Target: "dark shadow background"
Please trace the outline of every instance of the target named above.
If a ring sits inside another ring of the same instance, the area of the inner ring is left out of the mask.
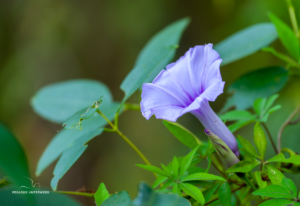
[[[271,11],[290,24],[287,8],[284,0],[198,0],[190,1],[156,0],[131,1],[119,0],[102,1],[60,0],[29,0],[25,1],[11,0],[0,0],[0,120],[7,124],[17,136],[26,151],[32,176],[34,176],[37,162],[46,146],[61,126],[44,120],[34,113],[30,105],[30,98],[42,87],[51,83],[72,79],[85,78],[98,80],[108,85],[116,101],[120,101],[124,95],[119,87],[122,81],[132,68],[136,57],[147,41],[157,32],[174,21],[187,16],[191,17],[192,21],[183,36],[176,54],[176,60],[190,47],[207,43],[215,44],[239,30],[259,22],[268,22],[267,12]],[[111,193],[127,189],[132,198],[136,195],[138,182],[143,180],[152,185],[154,178],[152,174],[135,166],[136,163],[144,163],[125,142],[116,134],[105,133],[91,141],[86,151],[61,180],[58,186],[58,190],[74,191],[84,186],[96,190],[100,182],[104,182]],[[154,165],[167,164],[175,156],[185,155],[189,150],[176,139],[172,135],[164,126],[161,120],[157,120],[153,117],[147,122],[139,112],[129,111],[120,116],[120,128],[144,153]],[[260,52],[221,68],[222,77],[226,82],[226,88],[239,76],[253,70],[264,67],[285,64],[268,54]],[[299,86],[299,78],[295,78],[289,82],[281,93],[278,101],[284,108],[273,114],[268,122],[274,139],[279,127],[296,105],[300,103]],[[300,153],[299,142],[299,124],[288,128],[284,134],[283,146],[289,146]],[[186,115],[178,120],[197,135],[200,139],[205,140],[202,124],[191,115]],[[34,180],[45,187],[50,187],[54,163],[39,177]],[[236,132],[252,140],[254,124]],[[228,94],[224,93],[212,105],[216,112],[224,103]],[[85,205],[93,205],[93,200],[75,196]],[[137,92],[128,101],[132,103],[139,103],[140,98]],[[297,12],[300,16],[300,1],[293,1]],[[285,52],[278,40],[272,45]],[[274,153],[269,143],[267,156],[271,157]],[[291,176],[296,180],[296,175]]]

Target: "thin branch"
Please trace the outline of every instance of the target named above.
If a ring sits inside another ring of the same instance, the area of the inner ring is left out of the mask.
[[[246,186],[246,184],[244,184],[239,187],[231,191],[231,193],[233,193],[237,191]],[[204,206],[208,205],[218,200],[220,198],[216,198],[206,203]]]
[[[297,119],[293,121],[289,122],[289,125],[293,125],[298,123],[299,121],[300,123],[300,113],[299,111],[299,115]]]
[[[86,193],[82,192],[68,191],[53,191],[56,193],[61,193],[65,194],[74,195],[81,196],[94,197],[94,193]]]
[[[274,150],[276,154],[278,154],[280,150],[277,150],[276,146],[270,132],[265,123],[262,122],[262,124],[268,135]]]
[[[281,142],[282,134],[286,126],[291,124],[291,121],[293,125],[295,121],[293,123],[292,120],[299,111],[300,113],[300,106],[298,106],[289,116],[287,119],[280,128],[278,133],[277,140],[278,151],[281,151]],[[296,123],[300,122],[298,121],[299,117],[296,121]]]

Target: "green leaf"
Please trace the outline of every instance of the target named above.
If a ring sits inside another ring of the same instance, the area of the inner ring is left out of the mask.
[[[139,191],[137,196],[134,200],[133,202],[133,206],[191,206],[191,205],[188,200],[178,195],[172,194],[164,194],[155,192],[148,186],[144,183],[140,183],[139,186]],[[180,193],[180,188],[178,190]]]
[[[232,110],[234,111],[230,111],[218,117],[222,120],[234,121],[235,120],[251,120],[255,119],[255,115],[253,115],[249,112],[245,110]]]
[[[258,155],[256,150],[252,144],[246,139],[239,135],[238,134],[238,138],[244,150],[250,155],[257,158],[260,158],[260,156]]]
[[[58,182],[78,159],[83,153],[87,147],[86,143],[92,138],[103,132],[103,128],[101,128],[97,130],[99,131],[92,131],[92,134],[87,135],[82,138],[75,140],[73,144],[68,148],[64,150],[60,158],[55,167],[54,172],[53,171],[54,176],[51,181],[51,188],[56,191]]]
[[[300,156],[295,154],[291,153],[289,158],[286,159],[283,153],[279,153],[279,154],[268,160],[267,163],[274,162],[282,162],[287,163],[300,164]]]
[[[260,162],[256,160],[252,162],[253,161],[248,161],[245,160],[241,161],[229,168],[226,172],[229,173],[233,173],[238,172],[245,173],[249,172],[258,165],[260,164]]]
[[[75,127],[76,125],[76,129],[80,130],[82,129],[82,125],[81,124],[82,120],[90,118],[93,114],[94,115],[97,110],[99,106],[102,102],[102,96],[101,98],[93,103],[94,104],[87,108],[85,108],[77,112],[66,120],[63,124],[63,127],[66,129],[71,129]]]
[[[178,178],[178,175],[179,165],[178,161],[176,157],[174,157],[172,163],[172,170],[175,178]]]
[[[88,141],[94,137],[101,134],[102,131],[98,129],[104,126],[108,123],[99,115],[94,115],[82,122],[82,130],[72,129],[68,130],[63,128],[59,133],[57,133],[48,145],[41,157],[39,161],[37,166],[36,175],[39,176],[45,168],[49,166],[53,162],[69,147],[74,144],[77,139],[83,139]],[[110,120],[114,119],[115,114],[120,106],[120,103],[114,103],[106,107],[102,107],[105,103],[98,107],[103,109],[101,110],[106,116]]]
[[[263,160],[265,155],[267,144],[267,140],[264,132],[262,128],[261,127],[259,122],[257,122],[254,128],[254,142],[260,154],[262,160]]]
[[[198,150],[199,146],[196,147],[196,148],[191,151],[188,155],[184,157],[181,164],[180,173],[179,173],[181,177],[183,175],[190,165],[197,150]]]
[[[289,191],[292,196],[296,199],[297,199],[297,189],[293,181],[292,180],[285,177],[282,179],[281,186],[284,188]]]
[[[255,122],[255,120],[250,120],[246,121],[244,120],[240,120],[242,121],[238,121],[228,126],[229,130],[233,133],[237,131],[239,129],[251,123]]]
[[[192,149],[193,149],[199,145],[202,144],[200,140],[193,134],[188,130],[179,124],[175,122],[172,122],[164,120],[163,122],[164,124],[171,133],[182,143],[186,146]]]
[[[279,96],[278,94],[274,94],[276,95],[271,95],[273,96],[269,97],[266,103],[264,108],[265,112],[269,110],[275,101]]]
[[[21,186],[30,185],[30,180],[26,179],[31,177],[30,176],[30,175],[26,156],[24,150],[15,136],[1,123],[0,124],[0,143],[1,147],[0,152],[0,168],[1,174],[8,177],[8,181],[9,181],[17,185],[17,186]]]
[[[100,183],[100,184],[97,190],[94,195],[95,201],[97,205],[98,206],[100,206],[105,200],[109,198],[110,195],[109,194],[106,188],[104,183]]]
[[[268,45],[276,39],[277,39],[277,35],[275,27],[270,23],[261,23],[249,27],[240,31],[229,37],[217,44],[214,48],[219,53],[221,58],[223,59],[222,64],[223,65],[230,63],[242,58],[250,55],[258,51],[262,48]]]
[[[158,185],[162,183],[168,179],[168,177],[161,175],[159,175],[154,183],[153,183],[152,187],[153,189],[157,187]]]
[[[179,183],[175,183],[173,187],[172,193],[175,194],[179,195],[180,197],[182,195],[181,192],[180,188]]]
[[[267,187],[267,181],[263,181],[261,175],[261,171],[255,171],[255,176],[258,184],[260,188],[264,188]]]
[[[201,191],[199,188],[191,184],[185,183],[180,183],[180,186],[183,191],[187,194],[189,195],[202,205],[205,203],[205,200]]]
[[[251,194],[256,195],[257,195],[269,197],[276,198],[286,198],[290,199],[293,198],[289,193],[287,190],[282,187],[278,185],[270,185],[266,187],[255,191]]]
[[[219,199],[223,206],[231,206],[231,189],[228,183],[225,182],[225,183],[221,185],[218,191],[218,195]]]
[[[152,165],[147,165],[137,164],[135,165],[151,172],[165,176],[168,176],[168,174],[164,171],[159,168]]]
[[[272,13],[270,11],[269,16],[269,17],[272,22],[275,26],[279,37],[281,41],[285,48],[289,51],[290,55],[298,61],[300,60],[300,56],[299,43],[297,38],[291,28],[287,25],[285,23]]]
[[[68,118],[75,113],[80,110],[90,106],[92,102],[93,102],[103,95],[103,104],[100,106],[104,108],[110,105],[112,101],[112,97],[110,92],[108,88],[102,83],[97,81],[91,80],[72,80],[59,83],[51,84],[39,90],[35,96],[31,99],[31,104],[35,112],[44,118],[50,121],[58,123],[62,123]]]
[[[119,192],[113,195],[104,201],[101,206],[133,206],[133,205],[131,201],[130,197],[126,191],[121,191],[123,192]]]
[[[287,70],[281,67],[270,67],[261,69],[250,72],[242,76],[231,85],[229,87],[227,91],[229,93],[234,93],[230,98],[228,98],[223,108],[222,109],[222,113],[228,109],[233,106],[235,106],[237,110],[242,110],[250,108],[253,104],[253,103],[257,98],[261,98],[270,96],[279,92],[283,88],[287,81],[289,76]]]
[[[255,111],[259,116],[260,117],[262,117],[264,113],[264,109],[266,102],[266,98],[259,98],[255,100],[253,106],[253,107]]]
[[[125,92],[125,96],[122,102],[125,102],[143,83],[150,82],[154,79],[157,75],[173,58],[175,54],[175,50],[178,46],[179,39],[190,21],[188,18],[184,18],[173,23],[155,35],[145,46],[140,53],[135,63],[134,67],[124,80],[121,85],[121,89]]]
[[[189,181],[195,181],[208,180],[212,180],[227,181],[222,177],[206,173],[196,173],[191,175],[190,175],[186,177],[181,180],[182,182]]]
[[[282,180],[284,177],[284,175],[277,169],[270,165],[267,165],[268,174],[270,181],[271,179],[272,184],[277,185],[281,185]]]
[[[213,184],[210,188],[204,191],[203,193],[205,200],[205,202],[208,202],[209,201],[211,197],[219,187],[221,184],[220,182]]]
[[[292,203],[295,203],[295,201],[283,199],[270,199],[272,200],[268,200],[260,204],[259,206],[284,206],[293,205],[297,206],[296,205]]]
[[[171,179],[168,179],[164,184],[159,190],[162,191],[164,190],[173,183],[175,182]]]

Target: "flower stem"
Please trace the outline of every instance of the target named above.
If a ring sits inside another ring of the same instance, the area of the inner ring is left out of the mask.
[[[300,106],[298,106],[289,116],[287,119],[280,128],[278,133],[277,140],[278,151],[281,151],[281,140],[283,131],[287,125],[292,124],[290,123],[294,124],[295,123],[291,120],[298,114],[296,113],[300,112]],[[296,122],[297,124],[297,119]]]
[[[273,139],[269,130],[264,122],[262,122],[262,124],[268,135],[274,150],[276,154],[278,154],[280,150],[277,150],[276,146]]]
[[[85,193],[81,192],[69,191],[53,191],[56,193],[60,193],[72,195],[85,196],[90,197],[94,197],[94,193]]]
[[[291,2],[291,0],[285,0],[287,1],[288,9],[292,25],[294,32],[297,38],[298,37],[299,39],[299,33],[297,21],[295,13],[295,10]]]
[[[149,161],[148,160],[138,148],[123,134],[109,119],[98,109],[97,112],[99,114],[103,117],[116,133],[126,141],[132,149],[134,149],[136,153],[140,156],[147,165],[151,165]],[[156,176],[156,175],[154,172],[153,174]]]

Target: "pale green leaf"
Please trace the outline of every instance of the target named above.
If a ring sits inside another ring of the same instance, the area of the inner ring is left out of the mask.
[[[186,177],[181,180],[182,182],[189,181],[198,181],[209,180],[226,181],[223,177],[218,176],[206,173],[197,173],[190,175]]]
[[[276,39],[277,39],[277,35],[275,27],[269,23],[261,23],[249,27],[242,30],[236,33],[217,44],[214,48],[219,53],[221,58],[223,59],[222,64],[223,65],[230,63],[247,56],[252,54],[264,47],[268,45]]]
[[[254,157],[259,158],[260,158],[260,157],[257,152],[253,145],[246,139],[239,135],[238,134],[238,138],[244,150],[249,154]]]
[[[287,190],[282,187],[278,185],[270,185],[266,187],[255,191],[251,194],[256,195],[258,195],[267,197],[276,198],[286,198],[291,199],[293,198]]]
[[[270,181],[271,179],[272,184],[277,185],[281,185],[282,180],[284,177],[284,175],[277,169],[270,165],[267,165],[268,174]]]
[[[260,188],[264,188],[267,187],[267,181],[263,181],[261,175],[261,171],[255,171],[255,176],[258,184]]]
[[[221,185],[218,191],[218,195],[219,199],[223,206],[231,206],[231,189],[228,183],[225,182],[225,183]]]
[[[244,160],[242,161],[241,161],[229,168],[226,172],[229,173],[238,172],[245,173],[249,172],[253,169],[258,165],[260,164],[260,162],[256,160],[252,161],[248,161]]]
[[[181,177],[183,175],[190,165],[197,150],[198,150],[199,146],[196,147],[196,148],[191,151],[188,155],[184,157],[181,164],[180,173],[179,173]]]
[[[61,123],[78,111],[85,108],[89,107],[93,102],[103,96],[103,104],[100,106],[107,107],[112,103],[112,97],[110,92],[108,88],[102,83],[97,81],[91,80],[84,80],[73,80],[57,83],[51,84],[39,90],[31,100],[31,104],[36,113],[37,113],[44,118],[53,122]]]
[[[284,188],[289,191],[292,196],[296,199],[297,199],[297,189],[293,181],[292,180],[285,177],[282,179],[281,186]]]
[[[137,164],[135,165],[151,172],[165,176],[168,176],[168,174],[164,171],[159,168],[152,165],[147,165]]]
[[[259,122],[257,122],[254,128],[254,142],[260,154],[262,160],[263,159],[264,159],[265,154],[267,145],[267,140],[264,132]]]

